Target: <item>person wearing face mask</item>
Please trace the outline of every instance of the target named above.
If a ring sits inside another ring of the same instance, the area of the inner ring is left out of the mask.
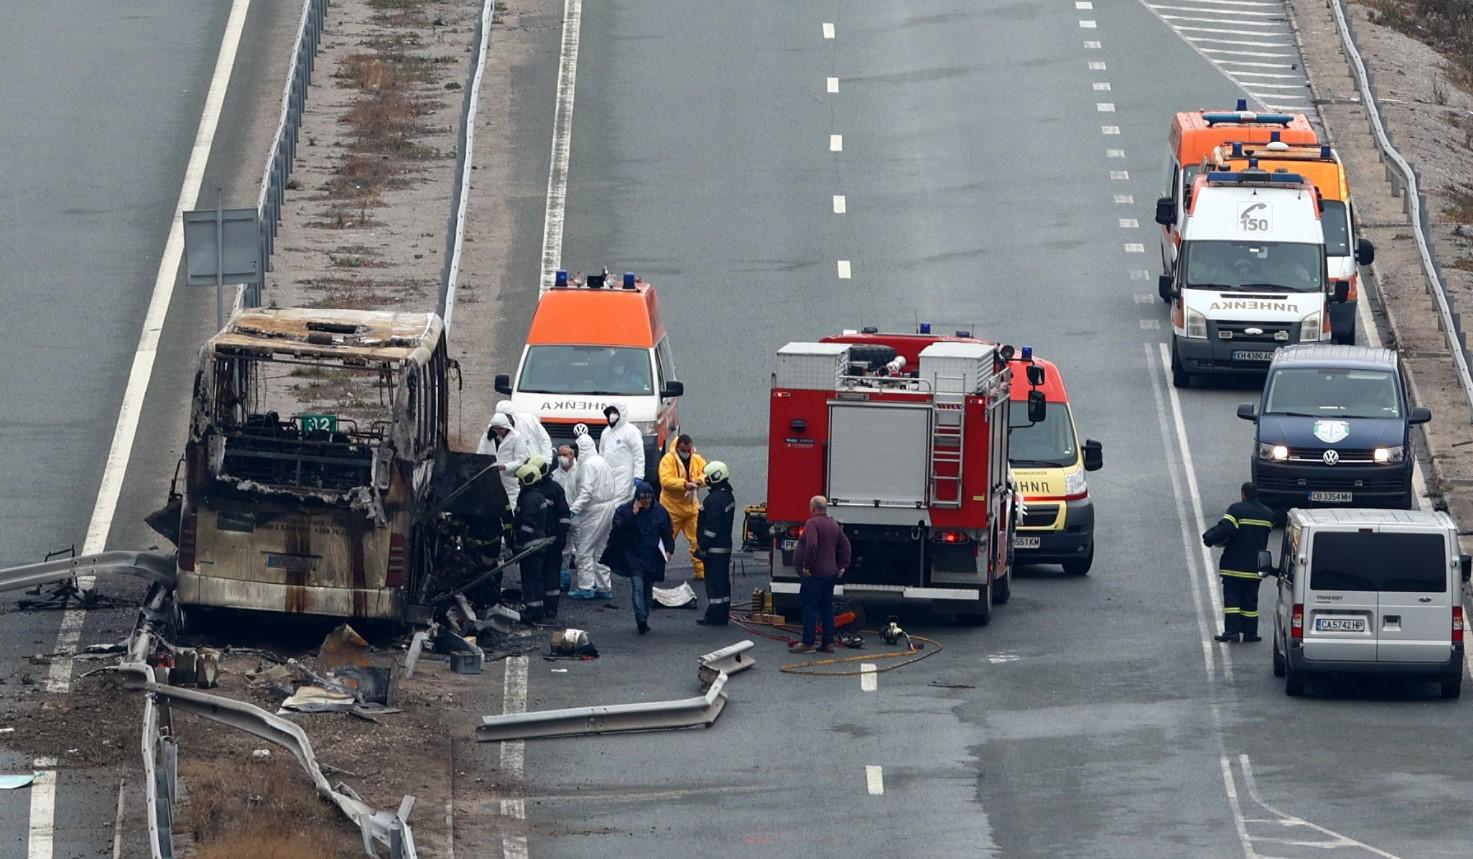
[[[632,497],[634,480],[643,480],[645,472],[644,436],[627,420],[628,408],[626,402],[620,401],[609,405],[603,410],[608,424],[600,435],[598,451],[613,471],[622,502]]]
[[[516,473],[533,453],[527,438],[515,426],[511,417],[502,413],[495,413],[492,418],[486,434],[481,440],[477,450],[479,454],[494,454],[509,504],[515,507],[520,489]]]
[[[697,555],[697,519],[700,509],[696,491],[704,484],[705,459],[694,450],[691,436],[683,433],[660,461],[658,474],[661,488],[660,501],[669,515],[675,536],[684,535],[687,541],[694,570],[694,578],[698,580],[705,577],[704,563]]]
[[[577,491],[569,507],[573,516],[576,569],[575,589],[569,592],[569,598],[582,600],[611,599],[613,595],[610,569],[600,560],[608,542],[614,512],[624,498],[611,467],[597,451],[592,437],[585,433],[577,437]]]
[[[496,403],[495,412],[506,415],[511,419],[515,427],[529,442],[534,452],[542,456],[548,462],[554,461],[554,452],[550,437],[537,416],[516,408],[510,400]]]

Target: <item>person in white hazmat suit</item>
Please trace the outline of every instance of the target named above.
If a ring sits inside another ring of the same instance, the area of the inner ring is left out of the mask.
[[[604,408],[604,414],[609,424],[600,433],[598,451],[613,471],[620,495],[620,501],[628,500],[634,496],[634,481],[645,479],[645,456],[643,435],[626,417],[629,410],[626,401],[617,401]]]
[[[511,401],[503,400],[495,405],[495,413],[507,415],[511,420],[514,428],[532,443],[533,452],[539,454],[549,463],[555,462],[555,455],[549,434],[536,416],[528,412],[516,408]]]
[[[614,471],[596,449],[592,438],[586,433],[577,437],[577,494],[569,505],[573,516],[574,547],[577,569],[575,588],[568,593],[569,599],[613,599],[611,570],[599,562],[608,542],[615,510],[625,499],[625,493],[618,483]]]
[[[499,413],[493,415],[486,434],[478,444],[477,454],[494,454],[509,504],[515,506],[521,488],[515,473],[536,451],[525,435],[516,429],[507,415]]]

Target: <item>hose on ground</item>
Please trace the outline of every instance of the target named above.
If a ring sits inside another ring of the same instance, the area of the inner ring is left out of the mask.
[[[921,635],[907,634],[908,649],[888,652],[856,654],[850,656],[826,658],[782,665],[779,670],[783,673],[807,676],[842,677],[871,673],[858,667],[858,663],[871,663],[876,665],[873,673],[884,673],[915,664],[940,652],[945,647],[938,641]],[[792,635],[795,630],[791,624],[779,624],[754,619],[749,615],[733,617],[733,622],[751,634],[767,639],[789,643],[799,640]],[[732,607],[738,610],[750,610],[751,603]],[[878,636],[880,631],[865,629],[864,634]],[[780,630],[785,634],[764,631],[758,627]]]

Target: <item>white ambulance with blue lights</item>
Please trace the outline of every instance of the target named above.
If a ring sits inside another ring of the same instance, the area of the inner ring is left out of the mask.
[[[1189,387],[1194,376],[1265,372],[1277,349],[1291,343],[1329,341],[1331,334],[1328,306],[1326,248],[1315,186],[1298,173],[1262,170],[1252,160],[1241,172],[1217,171],[1197,175],[1181,230],[1182,239],[1169,290],[1173,314],[1172,377],[1175,387]]]

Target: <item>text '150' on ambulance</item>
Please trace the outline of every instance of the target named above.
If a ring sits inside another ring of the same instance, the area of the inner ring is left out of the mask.
[[[1054,363],[1035,356],[1027,345],[1010,359],[1014,380],[1026,379],[1029,384],[1014,384],[1009,391],[1014,407],[1010,413],[1009,464],[1013,486],[1023,500],[1013,541],[1014,557],[1019,564],[1061,564],[1066,573],[1083,576],[1091,569],[1095,547],[1094,530],[1095,514],[1085,475],[1102,467],[1102,445],[1093,439],[1081,442],[1062,375]],[[1042,408],[1027,406],[1029,397],[1042,396]]]
[[[1303,114],[1259,113],[1248,111],[1246,99],[1239,99],[1235,110],[1196,110],[1176,113],[1170,126],[1163,188],[1166,195],[1157,201],[1157,221],[1161,226],[1162,283],[1159,292],[1163,301],[1170,301],[1167,284],[1174,267],[1181,236],[1180,227],[1191,204],[1195,178],[1203,169],[1203,161],[1217,146],[1239,142],[1245,144],[1265,144],[1274,138],[1293,145],[1318,145],[1317,133]],[[1168,208],[1173,212],[1173,219],[1163,222],[1159,215]]]
[[[1340,281],[1349,284],[1346,301],[1330,303],[1330,325],[1333,343],[1353,346],[1355,339],[1358,292],[1358,265],[1370,265],[1374,259],[1374,246],[1368,240],[1355,238],[1355,222],[1346,171],[1337,154],[1329,145],[1293,145],[1283,141],[1278,132],[1273,132],[1269,143],[1263,145],[1238,142],[1218,146],[1203,162],[1203,171],[1240,171],[1248,168],[1250,160],[1257,160],[1259,168],[1273,172],[1283,169],[1301,175],[1313,183],[1319,196],[1321,223],[1325,238],[1329,285],[1332,294]]]
[[[1181,227],[1182,240],[1170,287],[1173,331],[1171,362],[1173,385],[1188,388],[1194,375],[1264,373],[1278,348],[1293,343],[1330,340],[1325,245],[1318,200],[1314,185],[1297,173],[1264,171],[1251,159],[1247,171],[1216,171],[1196,176],[1191,204]],[[1339,283],[1334,299],[1345,300],[1349,284]],[[1157,219],[1168,220],[1173,213],[1163,210]]]
[[[653,286],[628,272],[616,283],[606,272],[571,279],[566,271],[558,271],[552,288],[539,298],[516,376],[497,375],[494,390],[509,397],[517,409],[537,416],[556,446],[574,443],[576,426],[584,424],[596,440],[606,423],[604,408],[622,402],[630,412],[622,417],[632,423],[644,436],[645,474],[637,476],[657,486],[658,461],[667,443],[680,432],[676,399],[683,394],[683,384],[677,380],[669,339]]]

